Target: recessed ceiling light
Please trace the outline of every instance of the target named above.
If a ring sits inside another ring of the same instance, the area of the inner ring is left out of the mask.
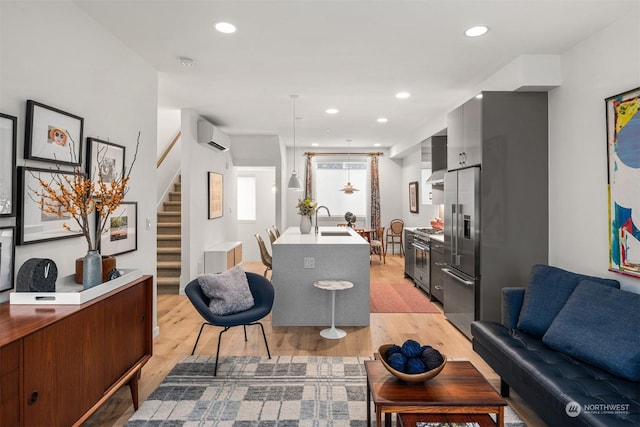
[[[195,60],[192,59],[187,57],[179,57],[177,58],[180,65],[187,68],[191,68],[195,64]]]
[[[374,146],[377,147],[381,146],[381,144],[379,143],[375,143]]]
[[[481,99],[483,98],[483,94],[481,93],[475,96],[476,99]]]
[[[338,109],[334,108],[328,108],[325,112],[328,114],[336,114],[340,111]]]
[[[388,122],[388,119],[384,117],[381,117],[377,119],[377,122],[380,123],[384,123]]]
[[[468,37],[476,37],[481,36],[487,33],[489,29],[485,26],[475,26],[470,28],[465,31],[465,35]]]
[[[408,92],[399,92],[394,96],[398,99],[406,99],[410,97],[410,93]]]
[[[313,143],[311,145],[315,147],[320,145],[318,144],[320,143]]]
[[[232,24],[227,22],[219,22],[215,24],[215,29],[220,32],[223,33],[228,34],[233,33],[236,31],[236,27]]]

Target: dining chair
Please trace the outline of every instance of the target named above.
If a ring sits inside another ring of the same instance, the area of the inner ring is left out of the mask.
[[[279,238],[281,234],[277,226],[276,225],[272,225],[272,228],[274,233],[277,239],[278,238]]]
[[[272,229],[268,228],[267,227],[266,231],[268,235],[270,242],[271,246],[276,241],[277,237]]]
[[[261,259],[262,263],[266,268],[263,275],[266,279],[267,275],[267,271],[272,270],[272,256],[269,252],[262,238],[259,234],[254,234],[255,237],[258,243],[260,251]]]
[[[403,233],[404,223],[403,219],[393,219],[390,224],[388,231],[387,229],[386,244],[386,250],[388,250],[388,245],[391,244],[392,246],[392,253],[395,254],[395,245],[398,244],[400,245],[400,254],[404,255]]]
[[[386,254],[384,242],[384,235],[385,227],[378,227],[373,235],[370,240],[370,245],[372,252],[377,252],[380,258],[380,261],[386,264]]]

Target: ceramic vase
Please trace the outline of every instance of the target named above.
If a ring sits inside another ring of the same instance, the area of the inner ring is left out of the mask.
[[[301,215],[300,228],[301,235],[302,234],[309,234],[311,230],[311,217],[306,215]]]
[[[102,258],[100,254],[97,250],[89,250],[84,258],[83,269],[83,279],[82,284],[84,289],[88,289],[102,283]]]

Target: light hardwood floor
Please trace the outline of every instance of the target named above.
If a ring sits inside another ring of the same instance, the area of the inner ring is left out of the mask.
[[[371,356],[383,343],[401,343],[408,339],[431,345],[451,359],[469,359],[493,385],[499,390],[499,378],[485,362],[472,350],[470,341],[446,320],[443,314],[399,313],[372,313],[370,325],[366,327],[345,327],[348,336],[339,340],[327,340],[319,336],[320,327],[273,327],[269,315],[263,322],[272,355]],[[140,403],[144,401],[180,359],[190,354],[202,320],[185,295],[158,295],[158,325],[161,333],[154,339],[153,356],[143,369],[139,385]],[[83,425],[88,426],[123,426],[134,411],[128,387],[123,387]],[[248,341],[244,341],[242,328],[233,328],[224,334],[220,355],[267,355],[259,327],[247,327]],[[385,264],[371,263],[371,282],[396,282],[404,280],[404,258],[397,255],[387,255]],[[543,422],[513,393],[508,400],[512,407],[529,426],[544,426]],[[219,328],[207,327],[203,333],[195,354],[214,354]],[[248,271],[263,273],[264,269],[260,263],[248,262],[242,266]]]

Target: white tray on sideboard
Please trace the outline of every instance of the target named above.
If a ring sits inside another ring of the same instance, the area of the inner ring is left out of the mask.
[[[138,278],[142,277],[142,272],[138,269],[119,269],[121,276],[88,289],[83,289],[82,285],[76,284],[74,279],[74,275],[65,276],[56,280],[56,292],[14,292],[10,293],[10,304],[18,304],[29,305],[33,304],[50,305],[77,305],[82,304],[96,298],[120,287]]]

